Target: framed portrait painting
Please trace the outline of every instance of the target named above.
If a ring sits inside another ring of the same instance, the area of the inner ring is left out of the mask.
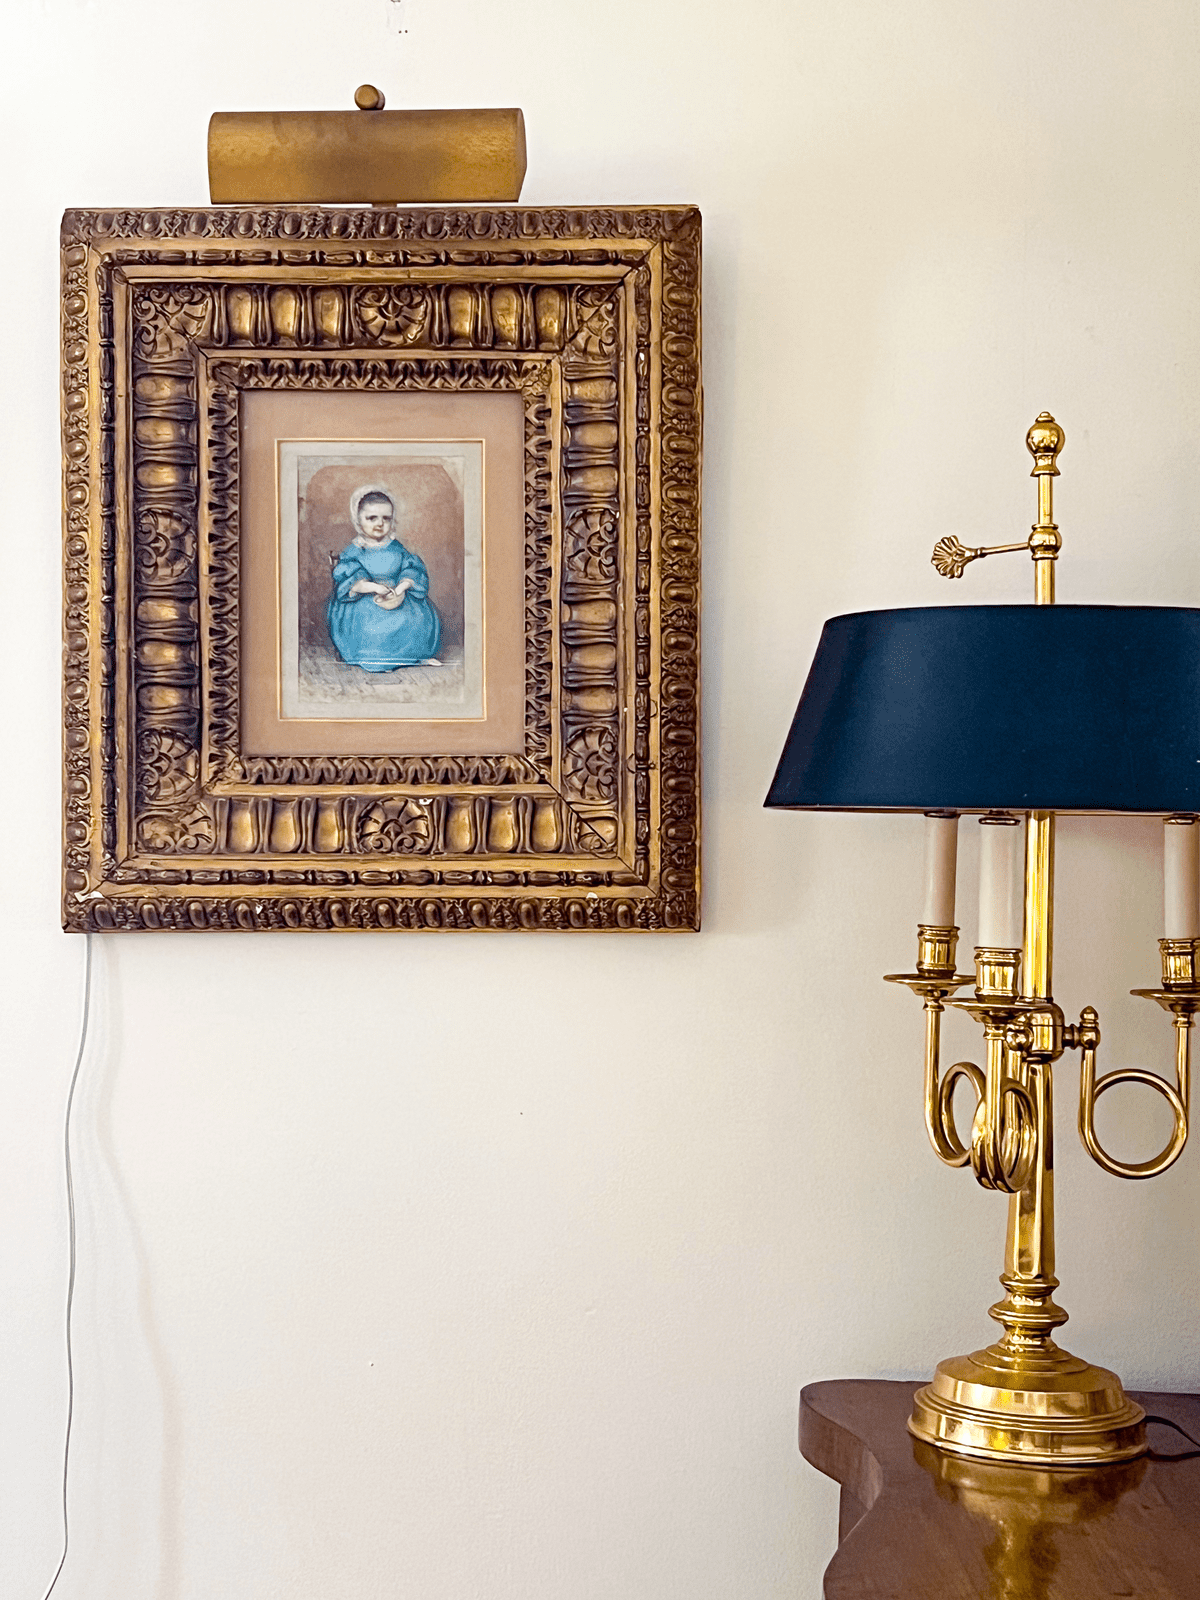
[[[496,210],[231,208],[196,211],[67,212],[63,224],[65,655],[64,925],[69,929],[691,929],[699,926],[698,700],[700,392],[700,221],[694,209]]]

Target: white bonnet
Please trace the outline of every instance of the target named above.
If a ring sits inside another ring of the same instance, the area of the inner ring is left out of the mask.
[[[358,513],[361,502],[367,498],[377,496],[386,499],[391,506],[394,516],[395,512],[395,499],[391,492],[379,485],[368,484],[357,488],[350,497],[350,509],[352,525],[358,528]]]

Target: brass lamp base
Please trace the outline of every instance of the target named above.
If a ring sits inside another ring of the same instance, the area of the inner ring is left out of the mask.
[[[953,1454],[1018,1465],[1072,1467],[1130,1460],[1146,1451],[1144,1409],[1128,1399],[1116,1374],[1087,1363],[1046,1341],[1030,1361],[1014,1363],[1013,1352],[1000,1343],[966,1356],[950,1358],[938,1364],[933,1381],[916,1394],[908,1429],[916,1437]]]

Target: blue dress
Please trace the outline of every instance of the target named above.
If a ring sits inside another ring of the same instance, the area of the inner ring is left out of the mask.
[[[428,574],[424,563],[394,538],[380,546],[366,547],[356,542],[344,549],[333,570],[333,593],[327,608],[329,633],[342,661],[373,672],[386,672],[436,656],[442,628],[437,610],[428,598]],[[402,605],[392,611],[378,606],[371,594],[350,595],[350,588],[361,579],[394,586],[406,578],[413,580]]]

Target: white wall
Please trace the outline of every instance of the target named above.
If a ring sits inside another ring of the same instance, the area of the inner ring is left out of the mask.
[[[799,1460],[793,1436],[799,1385],[838,1374],[913,1376],[989,1335],[1005,1205],[936,1163],[921,1128],[917,1008],[877,976],[909,962],[920,871],[917,821],[765,815],[760,805],[822,618],[847,608],[1025,597],[1027,563],[992,561],[949,591],[927,563],[942,533],[981,543],[1022,537],[1035,503],[1022,434],[1043,407],[1064,422],[1061,598],[1200,602],[1200,401],[1199,14],[1191,0],[746,0],[735,9],[706,0],[201,0],[10,0],[4,24],[3,658],[4,1034],[0,1099],[0,1593],[37,1600],[57,1557],[65,1230],[59,1145],[84,946],[57,931],[58,671],[57,217],[64,205],[203,203],[205,123],[213,108],[341,106],[369,78],[396,104],[522,104],[529,124],[528,202],[697,201],[706,219],[706,904],[699,937],[129,935],[96,942],[96,1025],[77,1106],[81,1231],[74,1540],[61,1600],[782,1600],[815,1595],[835,1538],[835,1489]],[[1200,1150],[1155,1185],[1121,1185],[1087,1164],[1060,1106],[1060,1264],[1070,1344],[1142,1386],[1200,1387]],[[1062,828],[1057,980],[1065,1007],[1099,1006],[1108,1062],[1166,1063],[1169,1025],[1125,992],[1156,975],[1156,827],[1139,821],[1067,821]],[[1105,1127],[1131,1155],[1161,1129],[1132,1100]]]

